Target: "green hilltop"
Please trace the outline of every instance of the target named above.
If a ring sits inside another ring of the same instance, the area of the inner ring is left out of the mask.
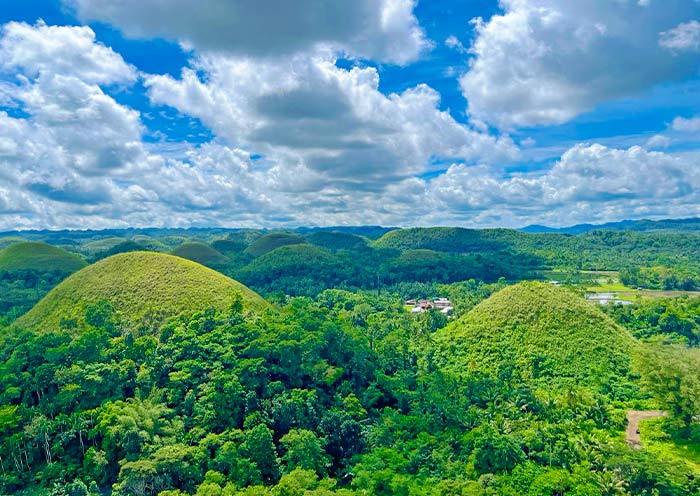
[[[230,262],[229,258],[210,246],[203,243],[195,242],[189,242],[181,245],[170,253],[170,254],[183,258],[208,266],[215,265],[221,265]]]
[[[31,270],[41,272],[59,272],[67,274],[72,273],[86,266],[86,262],[78,256],[60,248],[41,242],[20,242],[11,245],[0,251],[0,272],[10,272]]]
[[[307,240],[312,244],[329,250],[351,250],[363,247],[367,244],[367,239],[360,236],[348,233],[335,231],[317,231],[307,236]]]
[[[308,243],[302,236],[296,234],[282,233],[272,233],[263,236],[251,243],[245,251],[246,253],[255,257],[261,256],[283,246],[302,244]]]
[[[440,331],[436,337],[437,347],[436,360],[458,373],[462,370],[477,368],[494,372],[504,365],[514,365],[524,378],[555,380],[570,378],[580,383],[591,385],[599,384],[611,375],[627,376],[629,372],[631,358],[636,342],[629,332],[616,324],[598,308],[570,290],[545,283],[535,282],[524,282],[503,289],[478,305],[467,314]]]
[[[201,310],[212,306],[223,310],[227,308],[236,292],[242,296],[244,311],[258,311],[268,307],[267,301],[245,286],[213,270],[191,261],[169,255],[150,252],[129,252],[106,258],[77,272],[60,284],[26,314],[15,322],[18,327],[46,330],[58,327],[63,319],[82,320],[87,307],[102,300],[108,300],[129,323],[136,324],[154,316],[160,320],[183,313]]]

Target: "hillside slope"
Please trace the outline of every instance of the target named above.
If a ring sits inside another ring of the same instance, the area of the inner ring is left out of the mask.
[[[215,271],[193,262],[170,255],[148,252],[131,252],[113,256],[100,261],[74,274],[55,288],[33,308],[15,323],[19,327],[48,329],[57,327],[63,319],[83,320],[86,307],[101,300],[107,300],[132,324],[137,324],[155,315],[159,321],[184,312],[194,312],[211,306],[221,309],[227,308],[235,291],[242,295],[245,311],[263,310],[268,305],[262,297],[243,285]]]
[[[635,342],[629,332],[617,325],[597,308],[570,290],[539,282],[524,282],[504,289],[478,305],[471,311],[436,334],[438,363],[456,371],[474,368],[495,372],[502,366],[514,366],[524,378],[570,378],[585,384],[599,384],[612,374],[623,376],[628,374]]]
[[[206,266],[226,264],[230,262],[229,258],[210,246],[203,243],[193,242],[187,242],[189,243],[184,243],[171,252],[172,255],[187,259]]]
[[[306,244],[308,242],[301,236],[296,234],[280,233],[270,233],[259,238],[249,245],[245,252],[255,257],[261,256],[283,246],[302,244]]]
[[[60,248],[42,242],[19,242],[11,245],[0,251],[0,271],[11,272],[15,271],[32,270],[40,272],[59,272],[67,274],[72,273],[86,266],[86,262],[78,256]]]

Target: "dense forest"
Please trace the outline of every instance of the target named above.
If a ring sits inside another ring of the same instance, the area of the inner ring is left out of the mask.
[[[583,289],[527,280],[545,279],[545,271],[615,270],[651,279],[649,268],[698,277],[694,232],[593,231],[579,235],[442,228],[393,231],[355,228],[351,230],[276,232],[232,230],[35,233],[10,241],[0,257],[0,379],[0,494],[172,496],[195,495],[440,495],[700,495],[700,297],[645,298],[632,304],[600,307],[583,299]],[[642,445],[630,445],[625,436],[629,411],[665,411],[665,415],[641,423]],[[454,310],[411,312],[404,300],[448,297]]]

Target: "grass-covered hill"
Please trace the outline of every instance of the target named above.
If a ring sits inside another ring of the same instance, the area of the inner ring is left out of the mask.
[[[317,231],[307,236],[307,240],[312,244],[330,250],[351,250],[363,247],[367,244],[367,239],[357,235],[336,231]]]
[[[525,282],[505,288],[478,305],[467,314],[440,331],[436,338],[438,346],[437,360],[458,372],[475,368],[497,372],[500,366],[515,366],[524,378],[547,379],[571,378],[577,382],[591,385],[603,383],[611,374],[620,377],[628,375],[631,357],[636,345],[630,333],[616,324],[598,308],[570,290],[540,282]]]
[[[434,227],[432,228],[415,228],[395,230],[387,233],[372,244],[376,247],[404,250],[427,249],[455,253],[468,253],[489,250],[498,250],[512,247],[514,238],[527,236],[526,234],[502,229],[478,230],[453,227]]]
[[[328,287],[333,287],[342,283],[355,283],[354,278],[361,277],[360,268],[355,268],[350,261],[338,258],[327,250],[308,244],[296,244],[281,247],[256,258],[240,272],[239,279],[250,286],[263,292],[281,291],[291,295],[311,295],[316,294]]]
[[[102,300],[108,300],[122,316],[123,320],[135,324],[154,319],[158,321],[185,312],[194,312],[211,306],[226,310],[236,292],[242,296],[244,309],[254,311],[263,309],[268,305],[263,298],[245,286],[215,271],[194,262],[170,255],[148,252],[133,252],[116,255],[100,261],[74,274],[60,284],[26,314],[15,322],[18,327],[46,330],[57,328],[63,320],[74,319],[79,322],[84,318],[86,308]]]
[[[170,254],[183,258],[208,266],[213,266],[226,264],[230,261],[229,258],[210,246],[203,243],[191,242],[183,244],[171,252]]]
[[[54,246],[39,242],[19,242],[11,245],[0,251],[0,272],[32,271],[41,272],[58,272],[66,274],[72,273],[84,267],[87,263],[76,255]]]
[[[212,242],[211,245],[212,248],[225,255],[232,254],[237,254],[242,252],[246,249],[247,245],[245,242],[239,240],[227,239],[220,239]]]
[[[272,234],[267,234],[257,239],[248,246],[246,253],[252,256],[257,257],[261,256],[283,246],[302,244],[306,243],[305,238],[297,234],[285,233],[270,233]]]

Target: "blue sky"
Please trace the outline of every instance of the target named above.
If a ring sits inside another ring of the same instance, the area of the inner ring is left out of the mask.
[[[496,226],[516,227],[532,223],[560,225],[639,218],[700,216],[700,138],[700,5],[693,0],[506,0],[437,1],[387,0],[270,2],[264,6],[250,0],[173,0],[165,11],[160,0],[55,0],[0,0],[0,223],[1,229],[132,226],[251,226],[368,224]]]

